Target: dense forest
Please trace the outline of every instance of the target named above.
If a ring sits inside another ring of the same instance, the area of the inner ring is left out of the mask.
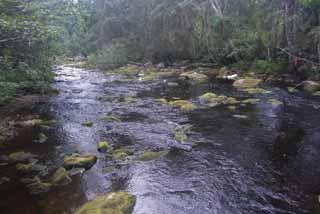
[[[112,65],[118,66],[131,61],[142,62],[140,61],[164,62],[168,64],[185,60],[192,62],[206,62],[259,72],[295,72],[302,77],[315,76],[319,75],[320,49],[320,0],[284,0],[280,1],[260,0],[176,0],[172,1],[142,0],[81,0],[77,1],[57,0],[42,1],[38,0],[23,1],[15,0],[0,0],[0,26],[1,34],[0,43],[1,47],[0,52],[1,78],[9,78],[8,75],[14,71],[20,72],[19,76],[34,72],[42,74],[30,75],[34,78],[40,78],[59,57],[68,56],[72,57],[81,55],[87,57],[91,63],[104,67]]]

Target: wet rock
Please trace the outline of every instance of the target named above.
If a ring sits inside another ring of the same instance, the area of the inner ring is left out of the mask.
[[[41,144],[45,143],[48,139],[48,138],[44,133],[40,133],[37,140],[35,140],[36,143],[40,143]]]
[[[86,121],[84,122],[80,125],[87,127],[92,127],[93,126],[93,122],[89,121]]]
[[[301,83],[303,84],[302,85],[303,89],[309,92],[313,93],[319,91],[320,91],[320,84],[319,82],[311,81],[305,81]]]
[[[165,68],[165,65],[162,61],[160,64],[159,62],[156,66],[157,69],[160,69]]]
[[[266,102],[269,104],[274,105],[283,105],[283,102],[280,101],[276,99],[270,99]]]
[[[219,96],[213,93],[207,92],[209,93],[206,93],[202,95],[199,97],[201,101],[210,102],[214,101],[214,100]]]
[[[106,173],[110,173],[114,171],[114,167],[112,166],[107,167],[103,168],[103,172]]]
[[[196,109],[196,107],[192,102],[185,100],[175,100],[177,101],[173,101],[169,102],[169,105],[174,107],[178,108],[183,111],[191,111],[195,109]]]
[[[38,181],[39,182],[32,183],[28,185],[27,184],[28,191],[29,189],[30,194],[35,195],[45,194],[45,193],[49,192],[52,186],[52,184],[46,182]]]
[[[15,153],[11,153],[9,156],[9,160],[13,162],[29,162],[36,158],[37,158],[37,156],[33,154],[24,152],[17,152]]]
[[[98,143],[97,148],[99,152],[106,152],[107,151],[109,147],[109,143],[106,141],[102,141]]]
[[[242,119],[246,119],[249,118],[245,115],[240,115],[236,114],[232,116],[235,118]]]
[[[31,120],[24,121],[18,122],[17,121],[17,125],[24,126],[49,126],[57,122],[54,120],[47,120],[37,119],[33,119]]]
[[[312,94],[314,96],[320,96],[320,91],[318,91]]]
[[[72,181],[72,179],[70,178],[68,173],[66,169],[62,167],[61,167],[56,170],[56,171],[53,175],[51,181],[53,185],[67,185],[71,183]]]
[[[250,94],[265,94],[269,92],[264,89],[260,88],[249,88],[242,90]]]
[[[47,173],[47,168],[46,166],[34,163],[25,164],[21,163],[18,163],[16,166],[17,171],[21,174],[26,174],[30,175],[33,174],[37,174],[46,175]]]
[[[10,178],[6,177],[1,177],[0,180],[0,185],[10,182]]]
[[[154,101],[161,104],[168,104],[168,101],[166,99],[162,98],[158,99],[155,99]]]
[[[131,195],[130,193],[124,192],[113,192],[115,193],[110,193],[97,197],[95,200],[88,202],[79,208],[74,214],[127,214],[131,213],[135,205],[136,200],[135,196]]]
[[[97,157],[95,155],[89,154],[73,154],[69,156],[66,156],[64,159],[64,164],[63,164],[66,169],[79,168],[84,168],[87,170],[91,168],[97,161]]]
[[[137,159],[141,161],[149,161],[154,160],[166,155],[167,153],[168,155],[168,151],[166,150],[162,151],[146,151],[140,155],[139,155]]]
[[[85,169],[83,168],[72,168],[72,169],[68,171],[69,176],[72,176],[70,177],[77,175],[82,175],[85,171]]]
[[[297,92],[298,90],[294,87],[287,87],[287,90],[291,93]]]
[[[37,183],[41,182],[40,178],[37,176],[36,176],[32,178],[26,177],[28,178],[21,178],[19,181],[24,184],[25,184],[29,185],[27,184]]]
[[[208,82],[209,79],[208,76],[192,71],[190,72],[183,73],[180,75],[180,79],[190,81],[192,83],[199,84],[203,83]]]
[[[179,85],[179,83],[175,82],[169,82],[166,84],[170,87],[178,87]]]
[[[234,87],[243,89],[246,88],[253,88],[257,86],[261,83],[262,80],[258,79],[248,78],[244,78],[246,79],[240,79],[234,82],[233,85]]]

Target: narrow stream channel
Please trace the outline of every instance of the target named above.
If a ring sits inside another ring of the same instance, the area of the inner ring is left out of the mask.
[[[0,214],[69,214],[85,202],[105,192],[124,190],[138,197],[133,214],[258,214],[295,214],[312,213],[314,195],[320,193],[320,113],[320,99],[300,92],[290,93],[285,89],[266,86],[267,94],[252,95],[235,90],[230,83],[222,83],[214,80],[207,84],[195,85],[174,84],[168,85],[168,81],[175,82],[175,78],[144,82],[137,80],[127,81],[120,75],[66,66],[61,66],[56,72],[56,77],[53,85],[60,93],[50,99],[48,103],[37,107],[33,111],[43,117],[57,121],[51,129],[45,131],[48,138],[47,142],[41,144],[33,142],[41,129],[24,129],[12,141],[13,146],[6,150],[7,153],[23,150],[39,155],[42,162],[50,168],[54,168],[62,164],[64,156],[74,152],[95,154],[99,159],[94,167],[80,175],[73,176],[71,185],[53,189],[44,197],[30,196],[23,186],[15,179],[0,189]],[[118,162],[110,161],[104,154],[97,151],[97,142],[108,140],[114,148],[130,147],[136,155],[147,150],[159,150],[168,149],[169,153],[159,159],[145,162],[137,161],[133,158]],[[243,106],[232,109],[225,106],[209,107],[200,102],[198,97],[208,91],[241,99],[256,98],[260,99],[259,104]],[[177,98],[192,100],[198,107],[195,111],[183,112],[155,101],[160,98],[173,99]],[[175,140],[173,129],[190,124],[191,129],[186,140],[182,143]],[[0,176],[17,176],[9,166],[0,166]],[[266,102],[270,97],[282,101],[284,105],[271,105]],[[120,120],[109,121],[102,119],[107,115],[116,115]],[[86,121],[93,121],[93,127],[86,127],[81,124]],[[110,166],[114,168],[112,172],[104,170]]]

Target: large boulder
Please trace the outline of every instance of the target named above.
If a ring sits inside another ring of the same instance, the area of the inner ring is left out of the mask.
[[[320,91],[320,84],[319,82],[311,81],[306,81],[302,82],[303,89],[309,92],[313,93],[319,91]]]
[[[233,85],[234,87],[243,89],[246,88],[253,88],[257,86],[261,83],[262,80],[258,79],[250,78],[243,78],[245,79],[240,79],[234,82]]]
[[[135,205],[136,200],[135,196],[132,195],[126,192],[113,192],[115,193],[110,193],[97,197],[95,200],[88,202],[78,209],[74,214],[127,214],[131,213]]]
[[[97,161],[97,157],[95,155],[89,154],[73,154],[69,156],[66,156],[64,159],[64,164],[63,164],[66,169],[79,168],[83,168],[87,170],[91,168]]]
[[[180,75],[180,79],[190,81],[191,83],[195,83],[198,84],[207,82],[209,79],[207,75],[206,77],[206,75],[195,72],[191,71],[193,72],[189,72],[183,73]]]
[[[72,180],[69,176],[69,174],[67,170],[65,168],[61,167],[57,169],[53,175],[51,180],[53,185],[67,185],[71,183],[72,181]]]

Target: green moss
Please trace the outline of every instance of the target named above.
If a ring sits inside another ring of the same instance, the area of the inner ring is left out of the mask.
[[[265,94],[269,92],[261,88],[248,88],[243,90],[250,94]]]
[[[129,214],[133,209],[136,201],[135,196],[132,195],[126,192],[115,192],[113,193],[109,193],[102,196],[97,197],[95,200],[88,202],[78,209],[74,214]]]
[[[102,141],[98,143],[97,147],[99,152],[106,152],[107,151],[109,147],[109,143],[106,141]]]
[[[87,127],[92,127],[93,126],[93,122],[89,121],[86,121],[84,122],[80,125]]]
[[[84,168],[87,170],[91,168],[96,162],[97,161],[97,157],[93,155],[89,154],[79,155],[81,154],[73,154],[69,156],[66,156],[64,159],[64,167],[68,169],[75,168]]]
[[[167,153],[168,155],[168,151],[166,150],[162,150],[164,151],[156,151],[158,152],[152,151],[146,151],[140,155],[139,155],[137,159],[141,161],[149,161],[154,160],[166,155]]]
[[[70,178],[66,169],[62,167],[61,167],[57,169],[53,175],[51,180],[52,184],[57,185],[67,185],[72,182],[72,179]]]

